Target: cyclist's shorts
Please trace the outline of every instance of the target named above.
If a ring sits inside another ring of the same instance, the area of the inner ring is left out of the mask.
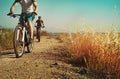
[[[33,12],[22,12],[22,13],[19,19],[20,23],[23,23],[21,22],[26,21],[26,16],[31,15],[32,15]],[[27,19],[27,21],[33,21],[34,17],[35,16],[29,16]]]
[[[37,29],[41,28],[41,26],[36,26]]]

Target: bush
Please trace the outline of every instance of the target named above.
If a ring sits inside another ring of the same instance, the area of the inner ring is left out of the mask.
[[[41,35],[44,36],[49,36],[49,33],[46,31],[41,31]],[[37,33],[36,31],[33,32],[34,34],[35,37]]]
[[[41,35],[44,36],[49,36],[49,33],[46,31],[41,31]]]
[[[55,39],[59,41],[59,43],[62,43],[66,41],[64,40],[68,38],[65,37],[68,37],[68,34],[66,33],[60,33],[56,35],[55,38]]]
[[[9,49],[13,47],[13,31],[9,29],[7,29],[1,28],[0,31],[0,47],[4,49]]]
[[[114,33],[112,32],[110,33],[86,33],[78,34],[74,35],[74,38],[70,39],[72,40],[67,43],[66,49],[69,53],[71,58],[72,63],[77,64],[84,66],[86,66],[88,70],[87,73],[88,75],[92,76],[96,79],[119,79],[120,77],[120,39],[118,33]]]

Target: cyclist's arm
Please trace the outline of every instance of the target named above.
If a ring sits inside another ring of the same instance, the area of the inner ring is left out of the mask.
[[[15,9],[18,2],[15,1],[11,7],[10,9],[10,13],[14,13],[14,9]]]
[[[44,26],[44,23],[42,19],[42,26]]]
[[[37,0],[33,0],[34,12],[36,12],[37,14],[38,10],[38,5],[36,1]]]

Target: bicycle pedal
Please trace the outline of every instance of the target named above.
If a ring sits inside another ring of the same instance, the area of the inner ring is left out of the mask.
[[[30,44],[27,42],[26,41],[25,46],[28,46]]]

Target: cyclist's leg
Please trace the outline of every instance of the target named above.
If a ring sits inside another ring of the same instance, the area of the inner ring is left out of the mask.
[[[32,40],[33,38],[33,29],[32,22],[28,20],[28,23],[27,21],[29,28],[29,32]]]
[[[33,28],[32,21],[34,20],[34,16],[30,16],[32,17],[29,17],[27,22],[29,27],[30,35],[31,39],[33,39]],[[32,14],[32,12],[28,13],[26,14]]]

